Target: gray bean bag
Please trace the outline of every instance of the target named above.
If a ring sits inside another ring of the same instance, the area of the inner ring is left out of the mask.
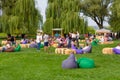
[[[78,68],[77,61],[76,63],[74,54],[70,54],[70,55],[67,59],[62,62],[62,68],[68,69],[77,68]]]
[[[91,53],[92,51],[92,46],[91,45],[86,49],[82,51],[85,53]]]

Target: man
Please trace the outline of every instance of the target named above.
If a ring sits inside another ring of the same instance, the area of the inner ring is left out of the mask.
[[[49,41],[48,43],[49,37],[46,33],[45,33],[43,37],[44,41],[44,51],[48,51],[48,45]]]
[[[37,33],[36,40],[37,46],[37,50],[40,50],[40,47],[42,39],[42,34],[41,33]]]

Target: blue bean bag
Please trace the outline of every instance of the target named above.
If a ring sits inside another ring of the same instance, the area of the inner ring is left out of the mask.
[[[94,60],[93,60],[89,58],[79,58],[77,61],[78,67],[81,68],[94,68],[95,66]]]
[[[74,54],[70,54],[70,55],[67,59],[62,62],[62,68],[67,69],[78,68],[77,61],[76,63]]]
[[[116,54],[120,54],[120,49],[114,48],[113,47],[113,52]]]

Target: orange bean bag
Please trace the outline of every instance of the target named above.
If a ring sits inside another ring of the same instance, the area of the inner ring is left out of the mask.
[[[19,45],[23,48],[29,48],[29,45],[31,44],[21,44]]]
[[[103,48],[102,51],[103,54],[113,54],[113,48]]]
[[[76,51],[72,49],[66,49],[65,52],[65,54],[69,54],[73,53],[76,54]]]
[[[101,44],[113,44],[115,42],[111,41],[107,41],[105,42],[101,42]]]

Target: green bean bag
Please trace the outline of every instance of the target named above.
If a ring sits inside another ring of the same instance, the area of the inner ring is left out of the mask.
[[[16,52],[21,50],[21,47],[19,43],[16,48],[13,50]]]
[[[99,40],[97,39],[96,39],[92,41],[91,45],[94,46],[98,45]]]
[[[77,61],[78,67],[81,68],[94,68],[95,66],[94,60],[87,58],[79,58]]]

